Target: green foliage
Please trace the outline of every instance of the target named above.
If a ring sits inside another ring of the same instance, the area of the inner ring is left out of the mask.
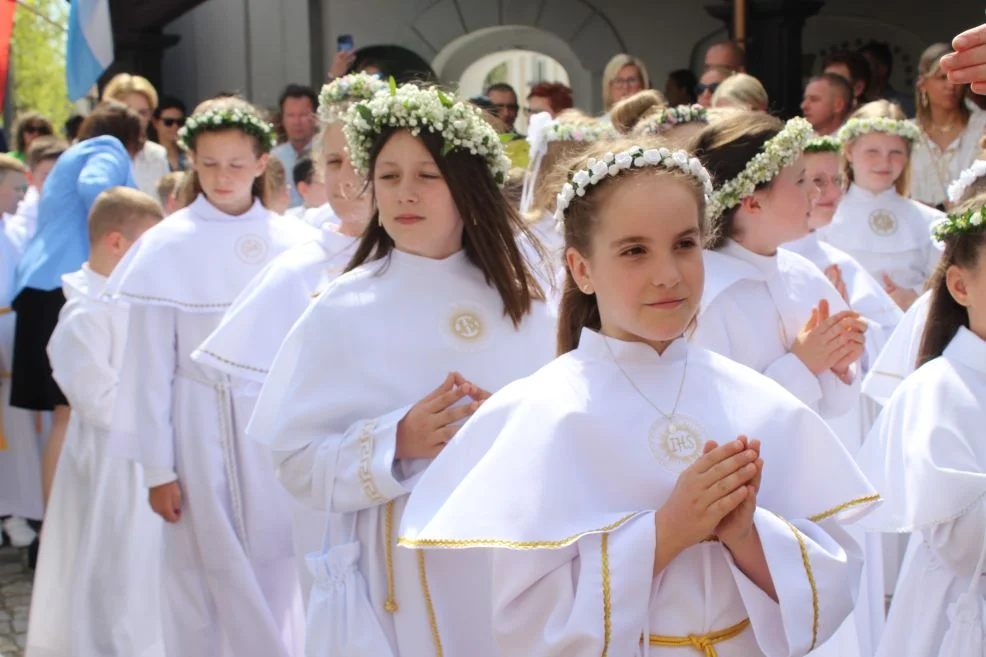
[[[10,54],[10,63],[14,78],[13,101],[18,113],[33,110],[39,112],[51,120],[57,131],[75,109],[68,99],[65,66],[65,55],[69,9],[69,4],[63,0],[23,0],[31,9],[17,5]]]

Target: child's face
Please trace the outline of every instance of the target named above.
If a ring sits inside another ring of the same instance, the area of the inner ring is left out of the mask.
[[[219,209],[229,214],[241,214],[247,211],[253,203],[252,187],[256,178],[262,175],[266,167],[267,155],[257,156],[255,150],[255,142],[253,138],[236,129],[217,132],[202,132],[196,138],[193,162],[202,189],[209,201]]]
[[[381,149],[375,164],[374,191],[381,223],[399,250],[431,258],[445,258],[461,249],[464,226],[448,186],[438,166],[421,140],[402,129],[394,134]]]
[[[802,156],[775,176],[767,188],[754,193],[749,202],[745,201],[742,209],[746,210],[737,221],[737,241],[758,253],[771,254],[780,245],[802,238],[809,233],[809,219],[813,204],[819,195],[818,188],[807,178],[805,157]]]
[[[54,166],[57,160],[51,159],[40,162],[35,168],[30,171],[29,180],[30,185],[34,186],[39,192],[42,190],[44,183]]]
[[[843,179],[839,164],[839,156],[834,153],[813,153],[805,156],[806,164],[806,176],[811,183],[819,189],[819,195],[813,206],[809,223],[810,228],[814,230],[829,225],[844,194]]]
[[[892,188],[908,164],[908,153],[906,141],[900,136],[884,133],[874,132],[859,137],[845,153],[852,169],[854,182],[862,188],[876,194],[886,191]]]
[[[2,180],[0,180],[0,212],[9,214],[13,214],[21,200],[24,198],[27,188],[26,176],[22,173],[14,171],[8,171],[2,174]]]
[[[341,220],[356,223],[362,226],[368,222],[371,214],[371,197],[369,191],[364,191],[363,180],[357,175],[352,166],[346,148],[346,141],[341,122],[336,122],[328,127],[323,138],[322,164],[324,193],[334,212]]]
[[[581,289],[595,294],[601,317],[602,333],[621,340],[645,342],[659,350],[686,331],[699,310],[704,278],[698,204],[693,192],[682,181],[666,176],[639,175],[604,190],[591,239],[591,255],[585,255],[570,247],[566,254],[569,269]]]

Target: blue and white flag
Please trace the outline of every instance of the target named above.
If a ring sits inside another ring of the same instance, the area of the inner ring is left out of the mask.
[[[85,96],[114,59],[114,50],[110,15],[109,0],[71,0],[67,42],[66,63],[67,84],[70,100],[74,102]]]

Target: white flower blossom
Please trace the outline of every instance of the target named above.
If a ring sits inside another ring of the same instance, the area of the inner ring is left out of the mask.
[[[854,118],[846,122],[838,132],[838,139],[845,144],[861,136],[874,132],[879,132],[898,136],[913,143],[920,138],[920,130],[913,122],[902,120],[897,120],[880,117],[881,118]]]

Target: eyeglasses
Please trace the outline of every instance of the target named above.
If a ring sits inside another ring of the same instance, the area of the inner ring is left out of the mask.
[[[706,84],[701,83],[697,84],[694,91],[696,96],[700,96],[707,91],[714,94],[720,85],[717,81],[716,83]]]
[[[609,82],[613,86],[622,87],[637,86],[641,84],[640,78],[636,76],[631,76],[624,78],[614,78]]]
[[[24,128],[24,134],[49,134],[50,132],[47,126],[43,125],[26,125]]]
[[[173,127],[176,125],[182,127],[185,125],[186,119],[185,117],[177,118],[173,118],[167,117],[161,119],[162,124],[166,127]]]

